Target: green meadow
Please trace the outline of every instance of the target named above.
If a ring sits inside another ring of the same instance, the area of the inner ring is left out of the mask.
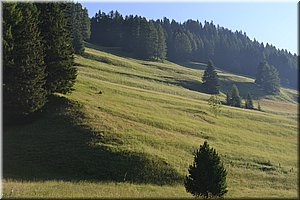
[[[78,75],[73,93],[66,95],[57,94],[51,98],[41,113],[36,114],[34,122],[5,127],[3,131],[3,196],[7,198],[28,197],[73,197],[193,197],[184,189],[183,180],[193,159],[193,151],[206,140],[216,149],[221,156],[227,172],[228,193],[224,196],[229,198],[254,197],[287,197],[296,198],[298,194],[298,162],[297,157],[298,137],[297,133],[298,127],[298,91],[282,88],[280,94],[276,96],[267,95],[253,83],[255,79],[218,70],[221,82],[221,99],[225,102],[225,94],[235,83],[240,91],[240,95],[245,98],[249,91],[255,99],[254,103],[255,109],[259,100],[262,111],[231,107],[223,105],[217,118],[211,111],[207,101],[210,96],[201,92],[201,78],[204,71],[205,63],[188,63],[176,64],[168,61],[162,62],[143,61],[126,56],[116,48],[103,48],[89,44],[83,56],[76,56],[75,63],[78,69]]]

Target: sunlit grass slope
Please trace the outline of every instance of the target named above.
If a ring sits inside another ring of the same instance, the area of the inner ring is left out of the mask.
[[[86,49],[85,56],[76,56],[76,65],[78,69],[78,76],[74,91],[71,95],[53,97],[50,102],[36,121],[30,124],[11,127],[4,131],[4,197],[191,197],[183,188],[183,180],[189,165],[193,160],[193,152],[205,139],[220,153],[228,173],[228,193],[225,197],[297,197],[297,175],[298,171],[297,158],[297,92],[290,89],[282,89],[279,96],[266,96],[254,83],[253,79],[220,71],[222,99],[233,83],[237,85],[243,97],[249,92],[260,101],[263,112],[223,106],[220,114],[217,118],[210,112],[207,100],[210,96],[201,92],[201,77],[203,73],[203,63],[189,63],[183,66],[169,62],[159,63],[118,56],[98,50],[94,47]]]

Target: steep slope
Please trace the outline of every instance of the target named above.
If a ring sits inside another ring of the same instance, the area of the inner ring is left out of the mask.
[[[4,196],[19,197],[45,196],[50,197],[150,197],[157,196],[162,197],[191,196],[184,191],[182,181],[193,158],[193,152],[205,139],[221,154],[228,172],[228,181],[229,191],[226,197],[297,197],[297,106],[295,99],[297,92],[289,89],[282,89],[280,96],[269,96],[265,98],[264,93],[257,88],[253,79],[219,71],[222,81],[222,92],[226,92],[233,82],[238,86],[243,96],[249,91],[260,100],[263,112],[223,106],[220,116],[216,117],[210,112],[207,100],[210,96],[201,92],[201,77],[203,73],[203,63],[188,63],[185,67],[168,62],[162,63],[138,60],[115,55],[87,47],[85,55],[75,57],[79,72],[75,89],[71,95],[54,97],[42,115],[33,123],[9,128],[4,131]],[[37,188],[36,184],[44,183]],[[15,192],[11,193],[12,187]]]

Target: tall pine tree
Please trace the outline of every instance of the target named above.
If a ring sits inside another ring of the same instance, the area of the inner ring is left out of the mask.
[[[14,61],[12,55],[13,57],[13,52],[15,44],[14,43],[14,39],[13,30],[15,30],[22,19],[22,15],[21,11],[17,8],[17,3],[4,3],[3,6],[3,58],[4,74],[6,74],[6,76],[4,76],[4,80],[3,84],[7,86],[6,81],[10,81],[10,77],[7,76],[6,70],[13,68]]]
[[[189,60],[191,52],[192,52],[192,47],[189,39],[187,35],[183,31],[177,30],[173,35],[172,48],[170,48],[170,59],[177,61],[185,61]]]
[[[67,29],[69,32],[71,36],[72,44],[73,49],[76,54],[83,54],[84,50],[84,45],[82,33],[82,7],[80,3],[73,3],[69,2],[63,4],[65,17],[67,22]]]
[[[193,164],[189,166],[189,175],[185,179],[184,184],[187,192],[189,192],[195,196],[198,197],[210,198],[215,197],[221,197],[228,192],[227,187],[226,179],[227,173],[224,167],[220,157],[214,148],[210,148],[206,140],[195,153],[194,160]]]
[[[91,25],[90,20],[88,15],[88,11],[85,7],[82,11],[82,36],[85,41],[89,40],[90,39],[91,31],[90,29]]]
[[[82,32],[82,8],[80,3],[76,3],[74,6],[74,15],[73,13],[74,18],[72,19],[73,21],[73,47],[76,54],[78,54],[82,55],[84,51],[84,46]]]
[[[157,24],[157,42],[155,54],[154,56],[158,59],[164,60],[166,57],[167,49],[166,44],[166,40],[163,28],[162,27],[160,24]]]
[[[227,93],[226,91],[226,103],[227,105],[231,105],[231,96],[228,91]]]
[[[157,47],[158,35],[153,21],[146,22],[148,21],[144,18],[141,22],[141,29],[139,41],[140,41],[139,46],[140,52],[140,56],[143,58],[150,59],[154,58]]]
[[[204,74],[202,78],[203,83],[202,84],[204,91],[205,91],[210,94],[219,94],[219,86],[220,88],[218,76],[216,71],[214,65],[210,59],[209,61],[206,68],[204,72]]]
[[[248,109],[253,109],[254,108],[253,103],[252,96],[250,94],[249,92],[245,101],[245,108]]]
[[[67,30],[66,23],[63,11],[61,6],[57,3],[39,3],[37,5],[41,12],[40,19],[41,23],[40,28],[42,37],[43,35],[43,40],[45,55],[45,60],[47,76],[46,88],[49,95],[55,92],[64,93],[64,94],[71,91],[75,81],[77,75],[77,71],[73,64],[73,53],[71,43],[71,39],[70,34]]]
[[[4,3],[3,6],[4,34],[4,57],[3,70],[4,76],[3,85],[4,113],[5,117],[13,115],[23,116],[34,112],[42,107],[46,101],[46,92],[44,88],[46,75],[45,73],[44,56],[42,43],[39,28],[39,13],[37,7],[32,3],[26,3],[8,4]],[[10,44],[6,45],[9,40]]]
[[[234,83],[231,90],[231,99],[230,101],[232,106],[239,107],[241,107],[241,98],[239,94],[239,91],[236,85]]]
[[[267,93],[272,94],[278,94],[280,90],[280,81],[279,74],[275,67],[273,65],[269,65],[266,61],[260,63],[257,70],[257,74],[255,82],[256,83],[262,87]]]
[[[157,31],[156,29],[153,21],[149,21],[147,24],[147,27],[145,31],[146,33],[145,50],[147,56],[145,57],[150,58],[154,58],[155,56],[155,52],[158,46],[158,38]]]

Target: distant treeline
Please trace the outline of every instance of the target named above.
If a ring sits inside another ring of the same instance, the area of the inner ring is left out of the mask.
[[[137,57],[151,59],[163,59],[167,58],[175,62],[190,61],[207,62],[210,58],[219,67],[228,71],[245,75],[256,76],[258,64],[263,60],[275,66],[279,73],[282,85],[297,88],[297,74],[298,70],[297,63],[298,58],[296,54],[292,54],[286,50],[280,50],[271,45],[260,43],[254,39],[253,41],[244,33],[240,31],[233,32],[226,28],[214,25],[213,22],[209,22],[205,21],[203,25],[200,21],[188,20],[183,23],[179,23],[174,20],[170,21],[166,16],[163,20],[148,20],[144,17],[131,15],[123,17],[118,11],[112,11],[107,14],[100,11],[91,18],[91,42],[106,46],[117,46],[131,52]]]

